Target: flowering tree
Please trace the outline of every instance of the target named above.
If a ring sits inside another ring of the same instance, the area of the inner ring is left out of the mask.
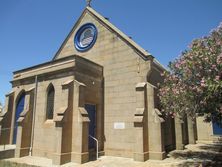
[[[186,114],[195,119],[196,114],[200,114],[205,116],[205,121],[216,121],[221,120],[222,110],[222,23],[220,26],[211,32],[209,36],[199,39],[194,40],[190,45],[189,49],[182,53],[181,56],[172,62],[169,63],[169,67],[170,71],[163,74],[164,78],[164,82],[160,85],[160,89],[159,94],[162,107],[162,111],[169,115],[173,116],[178,115],[182,117]]]

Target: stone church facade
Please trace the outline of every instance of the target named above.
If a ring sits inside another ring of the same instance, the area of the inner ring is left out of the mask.
[[[100,155],[104,155],[128,157],[138,161],[144,161],[150,159],[156,159],[160,160],[165,158],[166,152],[176,148],[183,149],[184,144],[193,143],[197,140],[196,125],[191,122],[187,119],[186,124],[176,119],[175,124],[173,119],[163,119],[160,111],[158,110],[159,106],[157,95],[157,83],[162,82],[161,74],[165,69],[152,55],[139,46],[130,38],[123,33],[102,16],[89,6],[87,6],[69,34],[52,60],[48,62],[14,72],[12,82],[12,91],[6,95],[6,103],[3,114],[0,117],[0,144],[16,144],[15,157],[21,157],[29,155],[49,158],[53,160],[53,164],[63,164],[69,162],[75,162],[82,163],[87,162],[97,149],[95,139],[98,140],[98,150]],[[9,128],[9,131],[3,131],[4,128]]]

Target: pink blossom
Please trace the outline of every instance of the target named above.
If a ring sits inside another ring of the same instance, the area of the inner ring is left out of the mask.
[[[217,58],[216,62],[217,60],[217,64],[221,64],[222,62],[222,52]]]
[[[185,64],[185,60],[183,60],[182,59],[181,64]]]
[[[204,83],[199,84],[202,86],[200,87],[206,87],[206,84]]]
[[[201,83],[205,83],[205,79],[203,77],[200,82]]]
[[[214,63],[211,67],[212,69],[216,69],[216,65]]]
[[[216,81],[219,81],[220,80],[220,76],[217,75],[215,78]]]
[[[177,62],[175,65],[176,68],[179,68],[180,66],[179,62],[178,64]]]

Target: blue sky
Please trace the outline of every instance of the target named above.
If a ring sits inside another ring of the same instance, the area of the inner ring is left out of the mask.
[[[186,49],[190,42],[194,39],[207,35],[211,29],[217,27],[222,20],[222,0],[92,0],[92,7],[104,16],[109,18],[111,22],[126,34],[130,36],[140,45],[156,57],[160,62],[166,66],[168,62],[176,58],[182,51]],[[51,60],[83,10],[86,4],[85,0],[0,0],[0,54],[1,58],[0,65],[0,101],[4,103],[4,95],[10,91],[12,85],[8,82],[12,79],[12,72],[21,69]]]

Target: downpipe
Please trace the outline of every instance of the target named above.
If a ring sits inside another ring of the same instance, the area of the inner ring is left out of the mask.
[[[29,156],[32,156],[33,146],[34,137],[34,133],[35,119],[36,108],[37,94],[38,80],[37,74],[35,77],[35,85],[34,98],[33,111],[32,120],[32,124],[31,139],[31,144],[29,152]]]

